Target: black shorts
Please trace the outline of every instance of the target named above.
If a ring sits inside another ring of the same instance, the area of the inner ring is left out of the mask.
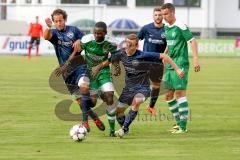
[[[153,63],[152,65],[151,63],[149,74],[151,82],[155,82],[160,83],[162,80],[164,69],[164,68],[163,64],[159,63]]]
[[[29,44],[33,44],[35,41],[37,46],[38,45],[40,44],[40,38],[35,37],[31,37]]]
[[[128,87],[123,88],[123,89],[118,101],[122,103],[126,104],[130,106],[132,103],[134,96],[138,93],[140,93],[144,95],[146,99],[150,96],[150,90],[149,86],[142,86],[138,85],[140,86],[136,86],[132,88],[126,88]]]

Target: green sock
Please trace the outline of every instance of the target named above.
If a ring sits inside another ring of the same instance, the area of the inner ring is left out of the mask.
[[[109,124],[110,132],[114,132],[115,130],[115,125],[116,113],[116,109],[115,111],[114,105],[113,107],[111,106],[112,107],[108,106],[108,108],[114,108],[114,109],[113,109],[110,111],[106,110],[108,111],[106,111]]]
[[[182,130],[186,130],[187,123],[188,119],[188,104],[187,99],[186,97],[182,97],[178,99],[179,109],[178,109],[180,116],[180,127]]]
[[[180,115],[178,109],[179,107],[177,102],[176,99],[171,99],[173,100],[167,101],[169,108],[169,109],[173,115],[175,120],[176,120],[178,126],[179,124],[180,126]]]

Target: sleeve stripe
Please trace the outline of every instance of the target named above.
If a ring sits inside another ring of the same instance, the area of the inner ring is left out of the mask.
[[[190,42],[195,39],[194,37],[189,40],[186,42]]]

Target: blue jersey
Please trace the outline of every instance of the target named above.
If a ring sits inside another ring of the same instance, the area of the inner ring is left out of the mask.
[[[138,34],[138,38],[141,40],[145,39],[144,40],[144,42],[143,51],[152,52],[163,53],[165,49],[167,44],[166,41],[164,30],[164,26],[160,28],[156,27],[153,22],[142,27],[139,33]]]
[[[71,26],[66,26],[64,30],[63,31],[59,31],[56,29],[51,29],[52,34],[52,38],[49,41],[53,44],[56,54],[57,57],[60,65],[62,65],[66,62],[73,51],[72,45],[76,40],[80,40],[83,36],[83,34],[77,27]]]
[[[125,79],[125,83],[126,87],[131,88],[133,88],[137,86],[143,86],[147,87],[150,85],[149,78],[149,67],[152,63],[153,62],[157,62],[155,61],[159,60],[160,55],[159,53],[151,52],[145,52],[138,50],[136,51],[134,55],[130,56],[129,57],[125,51],[126,50],[121,49],[111,56],[111,61],[112,63],[121,61],[124,67],[126,75]]]

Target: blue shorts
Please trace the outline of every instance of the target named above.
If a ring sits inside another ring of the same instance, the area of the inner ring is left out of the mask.
[[[130,106],[132,103],[133,99],[136,94],[140,93],[144,95],[146,99],[150,96],[150,91],[151,91],[149,86],[142,86],[138,85],[140,86],[130,87],[132,88],[127,87],[123,88],[122,92],[118,100],[119,100],[119,102],[126,104]]]
[[[88,78],[88,72],[86,66],[87,65],[83,65],[79,66],[73,71],[65,78],[64,77],[65,83],[71,95],[78,91],[79,89],[78,83],[80,78],[84,76],[87,76]]]

